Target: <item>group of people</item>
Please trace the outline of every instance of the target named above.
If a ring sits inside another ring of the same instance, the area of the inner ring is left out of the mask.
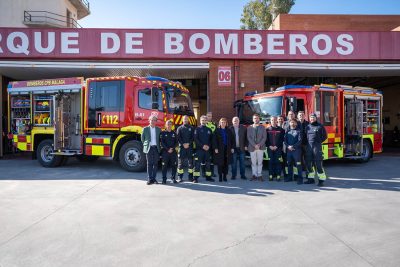
[[[270,126],[266,128],[260,123],[260,118],[258,114],[253,114],[253,124],[247,127],[240,124],[238,116],[232,119],[232,126],[228,127],[228,122],[226,118],[221,118],[217,126],[212,120],[212,113],[210,112],[200,117],[200,124],[197,128],[190,125],[188,116],[183,116],[183,124],[174,131],[172,121],[167,120],[163,131],[156,125],[157,117],[153,115],[149,117],[149,125],[143,129],[142,136],[143,150],[146,155],[148,179],[147,185],[158,183],[156,177],[160,155],[162,164],[162,183],[166,184],[168,170],[171,169],[171,181],[175,183],[182,182],[185,168],[187,169],[189,182],[197,183],[202,173],[206,180],[214,183],[214,164],[217,165],[218,174],[220,182],[227,182],[228,169],[231,164],[231,179],[235,181],[239,167],[240,178],[246,180],[245,169],[245,158],[246,152],[250,153],[252,173],[251,181],[264,181],[262,170],[265,149],[267,151],[269,160],[269,181],[280,181],[282,176],[285,182],[296,180],[298,184],[302,184],[304,179],[306,184],[313,184],[317,178],[319,186],[323,186],[326,176],[322,163],[323,159],[322,144],[327,138],[326,130],[317,120],[316,114],[310,114],[308,122],[303,111],[299,111],[297,115],[292,111],[288,111],[286,122],[282,116],[270,116]]]

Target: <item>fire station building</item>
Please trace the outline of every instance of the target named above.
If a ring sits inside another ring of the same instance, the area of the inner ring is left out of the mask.
[[[327,83],[371,87],[382,91],[384,96],[383,116],[384,122],[384,143],[391,145],[391,134],[395,126],[400,127],[400,104],[399,100],[400,71],[400,16],[356,15],[278,15],[271,30],[259,31],[225,30],[141,29],[86,29],[71,27],[55,27],[34,19],[17,28],[2,24],[0,30],[0,104],[0,114],[3,118],[1,129],[0,156],[7,151],[6,139],[8,130],[5,121],[7,114],[7,86],[10,81],[71,77],[130,76],[159,76],[179,81],[190,90],[196,116],[212,111],[216,119],[223,116],[229,119],[235,115],[234,101],[240,99],[249,91],[268,91],[283,85],[295,84],[308,85]],[[76,5],[77,1],[66,1]]]

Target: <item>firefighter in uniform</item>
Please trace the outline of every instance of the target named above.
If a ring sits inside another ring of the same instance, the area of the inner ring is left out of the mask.
[[[175,179],[177,167],[177,157],[176,148],[178,144],[177,134],[172,130],[172,122],[173,121],[169,120],[165,122],[166,129],[160,133],[160,141],[162,152],[161,151],[162,159],[162,183],[166,185],[168,167],[171,167],[171,179],[173,183],[177,183],[176,179]]]
[[[280,161],[282,154],[283,141],[285,132],[281,127],[277,125],[277,116],[271,116],[271,125],[266,129],[267,135],[266,145],[269,159],[269,181],[271,181],[275,178],[279,182],[281,178],[282,165]]]
[[[211,177],[210,162],[211,160],[210,155],[210,151],[213,137],[212,132],[206,125],[207,123],[207,117],[204,115],[200,117],[200,121],[201,125],[197,127],[194,133],[194,138],[196,147],[195,164],[195,170],[193,174],[194,178],[194,183],[197,183],[200,175],[200,171],[201,163],[205,163],[205,170],[206,180],[214,182],[215,180]]]
[[[217,130],[217,126],[216,124],[213,120],[213,117],[212,112],[207,112],[207,122],[206,126],[211,130],[214,135],[215,133],[216,128]],[[213,160],[211,158],[210,168],[212,177],[215,177],[214,166]],[[212,153],[213,149],[214,148],[210,149],[210,154],[212,157]],[[202,165],[203,169],[203,174],[205,174],[204,167],[204,165]]]
[[[287,114],[287,120],[283,122],[282,128],[283,128],[286,133],[290,128],[290,123],[289,125],[290,120],[297,118],[294,112],[295,111],[290,110]],[[283,170],[285,178],[287,179],[288,175],[287,159],[286,148],[286,147],[285,144],[283,148],[282,159],[284,169]],[[296,175],[297,170],[296,168],[295,173]]]
[[[193,149],[194,133],[194,129],[189,123],[189,118],[186,114],[183,118],[183,124],[177,128],[177,136],[179,144],[178,165],[178,182],[183,182],[184,167],[188,167],[188,180],[193,182]]]
[[[315,169],[317,170],[317,174],[319,181],[318,186],[323,186],[325,181],[327,177],[325,172],[323,168],[323,159],[322,144],[327,138],[327,134],[324,126],[317,122],[317,118],[315,112],[309,115],[310,122],[307,126],[305,132],[307,140],[306,153],[306,158],[308,173],[308,178],[305,184],[311,184],[315,183],[314,176],[315,178]]]
[[[289,182],[293,180],[293,174],[294,164],[297,169],[298,173],[297,184],[303,184],[302,167],[301,158],[302,150],[301,152],[302,139],[302,135],[301,131],[297,126],[297,121],[293,118],[289,123],[290,127],[285,134],[284,142],[286,147],[287,155],[288,176],[285,180],[285,182]]]
[[[305,121],[305,112],[303,111],[299,111],[297,115],[298,123],[298,127],[300,130],[302,134],[302,149],[301,158],[302,166],[302,170],[306,171],[306,178],[308,178],[307,168],[306,161],[306,150],[307,140],[305,132],[306,128],[309,123],[306,119]]]

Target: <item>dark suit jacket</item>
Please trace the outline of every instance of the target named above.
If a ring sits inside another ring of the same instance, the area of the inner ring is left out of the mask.
[[[246,127],[242,126],[244,125],[239,125],[239,146],[241,151],[244,152],[245,152],[245,147],[247,147],[248,146],[247,131]],[[231,130],[233,139],[232,142],[233,140],[232,148],[236,148],[236,139],[234,126],[232,126],[228,128]]]

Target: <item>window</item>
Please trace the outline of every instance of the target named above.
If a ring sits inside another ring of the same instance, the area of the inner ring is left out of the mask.
[[[193,109],[192,106],[191,100],[188,94],[179,89],[171,87],[169,87],[165,90],[167,90],[167,95],[169,110],[176,113],[183,112],[192,112]]]
[[[305,103],[304,99],[297,98],[296,101],[296,109],[295,111],[296,113],[300,111],[305,111],[305,106],[304,101]],[[290,110],[290,106],[289,104],[290,102],[288,97],[286,100],[286,113],[283,115],[287,115],[287,114]]]
[[[337,95],[333,92],[321,92],[322,98],[323,125],[326,126],[337,126]]]
[[[97,100],[97,105],[96,109],[100,111],[118,111],[123,110],[123,106],[120,101],[121,97],[120,82],[118,81],[114,81],[116,82],[99,82],[97,85],[97,94],[96,92]]]
[[[315,92],[315,105],[314,109],[317,116],[318,120],[320,120],[321,106],[320,95],[322,94],[319,92]]]
[[[147,88],[145,89],[139,90],[139,107],[145,109],[152,109],[151,88]],[[158,99],[158,109],[159,111],[163,111],[162,94],[163,93],[162,90],[158,89],[159,90]]]

